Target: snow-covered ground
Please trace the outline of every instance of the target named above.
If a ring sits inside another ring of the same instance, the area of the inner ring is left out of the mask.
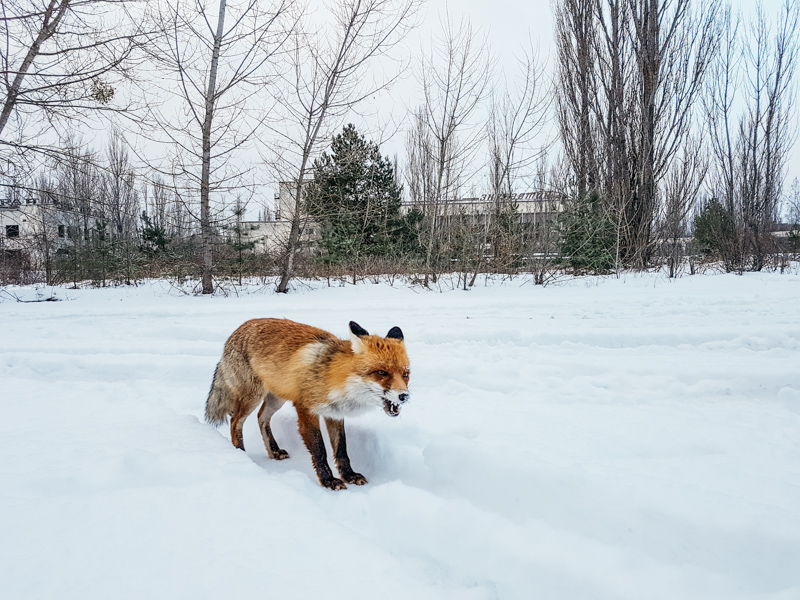
[[[363,599],[679,599],[800,598],[800,275],[698,275],[670,281],[656,275],[578,279],[542,288],[517,281],[442,293],[385,285],[307,288],[285,296],[255,290],[237,297],[196,297],[177,294],[165,284],[101,290],[54,290],[62,302],[0,303],[0,595],[8,599]],[[348,443],[353,464],[371,483],[334,493],[318,486],[289,404],[273,418],[275,436],[292,457],[282,462],[268,460],[253,415],[245,425],[246,454],[233,448],[226,427],[216,430],[201,421],[208,386],[225,339],[243,320],[261,316],[287,317],[345,335],[351,318],[375,334],[401,325],[412,362],[412,400],[397,420],[379,412],[348,421]],[[14,288],[21,298],[35,298],[35,288]]]

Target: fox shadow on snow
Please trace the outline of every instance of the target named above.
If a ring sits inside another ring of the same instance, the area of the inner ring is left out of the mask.
[[[268,457],[257,421],[254,414],[246,421],[243,429],[245,448],[248,455],[256,464],[269,472],[279,473],[298,471],[305,473],[313,483],[317,484],[317,475],[313,467],[310,454],[303,443],[298,430],[297,414],[291,403],[287,403],[271,418],[271,427],[276,440],[281,447],[289,453],[289,460],[273,460]],[[367,426],[361,425],[357,419],[345,420],[348,453],[355,471],[363,473],[369,482],[385,481],[389,475],[386,471],[386,447],[380,443],[379,434]],[[329,465],[336,475],[336,468],[330,443],[324,422],[320,422]],[[353,489],[358,486],[348,486]]]

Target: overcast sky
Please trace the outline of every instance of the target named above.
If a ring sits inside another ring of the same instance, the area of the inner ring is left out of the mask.
[[[541,61],[550,70],[554,62],[552,42],[553,25],[551,0],[449,0],[427,0],[418,16],[419,26],[409,34],[405,42],[406,55],[411,58],[411,67],[389,93],[376,97],[375,102],[379,108],[365,106],[366,113],[377,109],[384,123],[392,120],[395,125],[382,128],[385,132],[395,132],[390,138],[382,140],[382,152],[390,156],[397,156],[402,165],[404,159],[405,125],[402,121],[411,110],[420,104],[421,98],[418,82],[418,60],[423,48],[430,45],[432,37],[441,32],[441,23],[449,10],[451,20],[457,23],[463,15],[469,18],[474,28],[486,36],[495,57],[497,68],[505,71],[508,78],[516,77],[516,57],[528,43],[529,37],[538,49]],[[261,186],[259,196],[248,208],[248,218],[254,218],[262,201],[271,204],[275,183]],[[793,179],[800,176],[800,145],[795,144],[788,165],[785,192],[789,187]],[[373,118],[359,121],[358,117],[347,118],[365,129],[370,137],[380,139],[381,135],[375,129]],[[777,15],[783,0],[763,0],[767,15]],[[745,2],[740,5],[746,16],[754,11],[755,3]],[[551,138],[555,137],[555,118],[550,118],[550,129],[544,133]],[[311,8],[322,9],[322,0],[310,0]],[[484,160],[486,149],[479,149],[476,160]],[[478,186],[485,182],[475,180],[471,183]],[[477,122],[486,115],[477,115]]]
[[[398,118],[405,118],[408,112],[421,103],[421,92],[417,79],[418,68],[416,63],[424,48],[429,48],[433,37],[440,35],[441,27],[448,11],[452,21],[458,23],[463,15],[469,18],[475,31],[485,36],[491,48],[498,69],[504,69],[508,78],[514,78],[518,72],[516,60],[529,45],[529,37],[539,53],[542,64],[547,64],[552,42],[552,19],[549,1],[535,0],[527,2],[519,0],[505,0],[491,1],[465,0],[461,2],[446,2],[442,0],[427,0],[419,16],[419,26],[407,37],[406,46],[412,58],[411,65],[403,79],[383,101],[388,103],[386,110]],[[383,153],[391,155],[398,154],[402,164],[404,151],[404,130],[400,130],[389,140],[382,144]],[[543,133],[543,137],[553,138],[554,129]],[[485,118],[486,114],[477,114],[476,122]]]
[[[514,66],[514,56],[527,42],[529,34],[538,47],[542,59],[547,59],[548,69],[554,62],[552,43],[553,21],[550,0],[463,0],[459,1],[427,0],[420,16],[420,25],[408,38],[409,51],[418,54],[422,46],[430,43],[431,35],[440,29],[440,21],[448,9],[453,20],[457,21],[462,14],[467,15],[475,28],[485,33],[497,58],[499,67],[505,69],[508,76],[513,76]],[[405,109],[397,103],[414,104],[419,102],[415,82],[409,77],[393,91],[391,102],[394,106],[390,109],[401,115]],[[787,170],[786,191],[795,177],[800,177],[800,144],[796,143],[791,154]],[[384,153],[402,153],[403,137],[401,133],[384,145]],[[780,10],[783,0],[763,0],[767,15],[774,18]],[[734,3],[747,17],[755,10],[755,2]],[[800,70],[796,78],[796,88],[800,80]]]

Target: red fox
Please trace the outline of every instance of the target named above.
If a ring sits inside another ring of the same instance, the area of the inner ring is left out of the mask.
[[[288,453],[279,447],[270,428],[271,417],[287,401],[292,401],[297,411],[299,432],[310,454],[321,485],[332,490],[344,489],[347,483],[362,485],[367,483],[366,477],[352,470],[346,447],[344,417],[361,413],[374,407],[381,407],[391,417],[398,417],[402,405],[409,400],[408,384],[410,368],[401,328],[393,327],[384,338],[370,334],[355,322],[350,321],[351,340],[343,340],[324,330],[285,319],[254,319],[244,323],[227,340],[222,357],[215,371],[205,410],[206,421],[217,427],[231,417],[231,440],[237,448],[244,450],[242,428],[245,420],[260,403],[258,422],[269,457],[278,460],[288,458]],[[324,417],[340,478],[335,478],[329,466],[319,423],[319,417]]]

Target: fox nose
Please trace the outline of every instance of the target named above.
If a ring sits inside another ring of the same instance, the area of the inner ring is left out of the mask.
[[[402,393],[398,395],[398,400],[402,403],[406,402],[409,398],[409,394],[407,393]]]

